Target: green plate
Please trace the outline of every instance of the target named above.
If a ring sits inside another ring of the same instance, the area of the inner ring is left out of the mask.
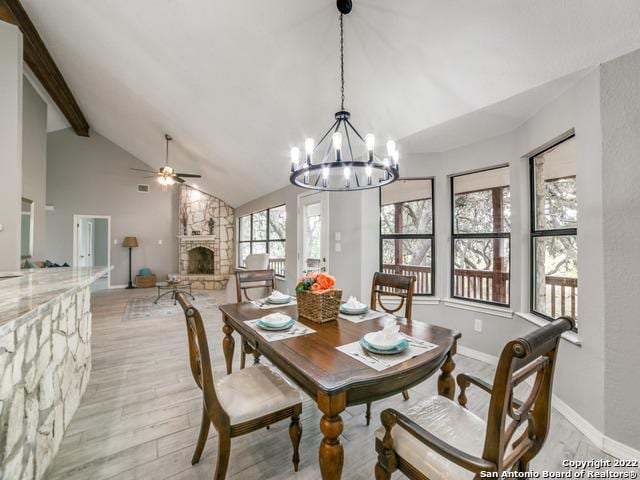
[[[402,339],[397,346],[391,349],[383,350],[378,349],[374,347],[370,344],[362,337],[359,342],[362,347],[367,350],[373,353],[378,354],[390,355],[404,352],[409,347],[409,343],[406,339]]]
[[[286,330],[290,328],[295,324],[295,320],[291,319],[290,321],[283,325],[279,326],[274,326],[262,321],[261,319],[258,319],[256,323],[261,329],[273,331],[277,331]]]

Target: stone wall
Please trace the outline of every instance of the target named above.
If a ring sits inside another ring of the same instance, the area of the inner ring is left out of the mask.
[[[180,190],[179,198],[178,227],[179,245],[178,260],[180,277],[193,281],[193,288],[224,289],[229,277],[233,271],[234,245],[234,210],[223,201],[215,197],[187,186],[183,185]],[[188,250],[200,246],[211,249],[214,253],[214,275],[192,275],[188,274]],[[201,235],[192,235],[192,231],[199,231]],[[210,219],[213,223],[213,228],[210,228]]]
[[[58,301],[40,311],[35,311],[34,315],[0,338],[0,478],[15,480],[40,479],[58,450],[65,430],[77,408],[88,383],[91,367],[90,336],[91,332],[90,293],[89,286],[70,291]]]

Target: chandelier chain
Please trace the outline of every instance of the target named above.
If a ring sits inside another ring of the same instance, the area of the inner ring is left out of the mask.
[[[343,15],[341,12],[340,17],[340,59],[341,81],[341,110],[344,110],[344,103],[345,99],[344,86],[345,81],[344,78],[344,40],[343,19]]]

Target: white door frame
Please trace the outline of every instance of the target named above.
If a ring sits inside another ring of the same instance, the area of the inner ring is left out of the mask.
[[[302,215],[302,204],[303,200],[311,196],[318,195],[322,208],[322,218],[323,222],[322,229],[322,249],[326,252],[324,266],[327,272],[330,272],[330,246],[329,242],[330,238],[329,231],[329,199],[330,201],[329,192],[305,192],[297,195],[297,256],[296,260],[297,276],[299,279],[302,275],[302,268],[303,236],[303,222],[301,221]]]
[[[107,219],[107,233],[108,237],[107,246],[107,266],[111,267],[111,216],[84,214],[74,214],[73,217],[72,231],[73,245],[73,249],[72,266],[75,266],[78,252],[78,227],[80,219]],[[107,274],[108,288],[111,288],[111,269],[109,269]],[[95,232],[92,233],[95,237]]]

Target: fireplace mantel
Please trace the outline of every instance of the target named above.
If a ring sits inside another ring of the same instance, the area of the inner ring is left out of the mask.
[[[214,241],[218,239],[217,235],[178,235],[177,238],[181,241]]]

